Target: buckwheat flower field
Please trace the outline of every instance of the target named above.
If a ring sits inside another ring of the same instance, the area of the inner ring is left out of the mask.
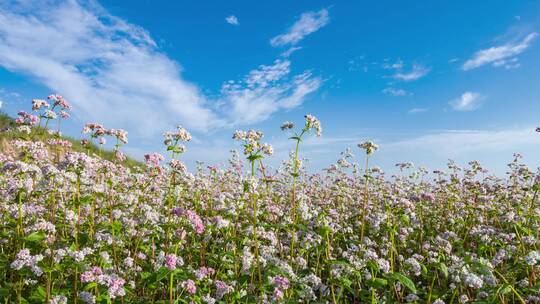
[[[236,131],[233,136],[244,154],[233,154],[227,167],[201,167],[189,172],[181,160],[191,138],[190,133],[182,127],[164,134],[162,154],[150,153],[145,156],[146,164],[128,166],[122,147],[128,143],[127,133],[119,129],[109,129],[95,122],[85,125],[83,145],[104,143],[107,138],[115,144],[114,159],[106,160],[97,153],[77,152],[60,135],[60,121],[69,117],[70,104],[60,95],[52,95],[46,100],[32,100],[33,114],[21,111],[14,127],[10,147],[0,154],[0,221],[0,297],[4,303],[376,303],[540,303],[540,214],[538,173],[521,164],[519,154],[508,166],[508,175],[502,178],[491,176],[478,162],[472,161],[465,169],[450,161],[446,169],[432,172],[416,169],[409,163],[398,164],[400,174],[387,176],[369,161],[379,147],[373,142],[358,143],[357,160],[346,150],[339,161],[320,173],[310,174],[302,162],[302,141],[308,137],[322,135],[321,121],[310,114],[299,125],[287,122],[281,126],[284,137],[289,137],[295,148],[279,169],[270,171],[264,159],[273,153],[272,145],[264,143],[261,131]]]

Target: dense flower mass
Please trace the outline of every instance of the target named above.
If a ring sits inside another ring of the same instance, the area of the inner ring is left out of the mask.
[[[50,141],[35,129],[46,108],[52,108],[47,101],[33,100],[32,107],[39,115],[20,113],[17,123],[29,128],[30,134],[15,128],[18,139],[11,142],[11,148],[0,154],[0,299],[5,303],[437,303],[540,303],[540,236],[539,173],[520,163],[521,155],[516,155],[505,178],[493,176],[475,160],[464,168],[450,161],[446,169],[429,172],[410,163],[397,164],[400,174],[388,176],[378,167],[368,168],[366,159],[379,147],[369,141],[358,146],[366,152],[357,160],[349,150],[322,173],[310,174],[301,162],[300,142],[311,130],[320,135],[321,125],[315,117],[308,115],[304,127],[294,132],[292,123],[285,123],[283,129],[294,133],[295,151],[279,168],[271,169],[263,163],[273,152],[271,146],[260,142],[263,136],[261,131],[237,131],[233,138],[242,143],[247,163],[242,162],[238,153],[233,153],[228,167],[201,166],[190,172],[178,157],[183,150],[179,143],[189,141],[192,137],[183,127],[164,134],[165,149],[172,152],[170,160],[157,152],[145,155],[146,164],[130,167],[124,165],[120,145],[127,143],[126,132],[116,129],[106,129],[98,123],[87,124],[83,130],[93,140],[109,136],[116,139],[117,160],[111,162],[94,155],[72,151],[60,155],[50,152],[63,143],[56,136]],[[64,98],[54,95],[47,100],[58,108],[70,109]]]

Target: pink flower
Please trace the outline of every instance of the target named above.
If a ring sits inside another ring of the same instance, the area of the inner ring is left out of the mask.
[[[276,287],[273,294],[273,298],[275,301],[279,301],[283,299],[283,291],[281,289],[277,288]]]
[[[108,294],[111,299],[113,299],[119,296],[121,297],[125,295],[125,291],[123,287],[125,283],[124,279],[115,275],[113,275],[108,278]]]
[[[32,110],[36,111],[43,107],[48,108],[49,106],[49,105],[45,100],[37,99],[32,99]]]
[[[171,167],[173,169],[178,171],[183,172],[187,171],[187,169],[185,165],[179,160],[175,159],[172,159],[169,164]]]
[[[146,163],[149,166],[159,166],[159,162],[164,160],[164,158],[161,154],[157,153],[151,153],[144,155]]]
[[[196,286],[194,281],[192,280],[188,280],[186,281],[185,281],[181,284],[184,289],[189,293],[191,294],[195,294],[196,292]]]
[[[175,254],[167,254],[165,257],[165,263],[166,267],[170,270],[174,270],[176,269],[177,257]]]
[[[287,278],[279,276],[276,276],[274,279],[274,285],[278,288],[285,290],[289,288],[290,286],[289,280]]]
[[[195,275],[197,280],[201,280],[214,274],[215,272],[216,271],[212,268],[210,267],[206,267],[202,266],[204,267],[200,267],[198,271],[197,271]]]
[[[84,271],[80,276],[80,278],[81,282],[85,283],[94,281],[95,279],[95,278],[94,274],[90,271]]]
[[[14,121],[18,124],[34,126],[38,124],[39,122],[39,117],[28,113],[24,111],[19,111],[18,114],[19,117]]]
[[[219,299],[223,298],[224,295],[229,293],[233,291],[234,290],[232,286],[227,285],[225,282],[218,280],[216,282],[215,280],[216,294],[216,298]]]
[[[121,162],[126,160],[127,158],[124,153],[119,150],[116,150],[115,153],[115,158],[119,161]]]
[[[53,101],[55,106],[59,106],[64,109],[70,109],[71,107],[71,106],[61,95],[55,94],[53,94],[48,96],[48,99]]]
[[[84,283],[91,282],[95,281],[101,274],[102,276],[102,271],[100,267],[95,266],[91,268],[91,270],[83,272],[80,276],[80,280]]]
[[[70,116],[70,114],[65,111],[61,110],[63,111],[60,111],[60,116],[65,119],[69,118]]]
[[[198,235],[204,233],[205,227],[200,217],[196,212],[189,210],[185,210],[181,208],[175,208],[174,210],[173,208],[173,213],[179,216],[184,216],[188,218],[191,223],[192,227]]]

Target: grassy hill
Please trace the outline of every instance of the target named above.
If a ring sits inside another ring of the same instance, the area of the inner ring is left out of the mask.
[[[10,146],[9,142],[12,140],[22,136],[20,132],[16,131],[16,124],[14,119],[5,113],[0,112],[0,151],[5,151]],[[103,149],[92,143],[86,146],[81,145],[81,140],[66,136],[61,136],[61,139],[71,142],[72,147],[67,149],[72,151],[88,153],[91,155],[97,155],[112,162],[115,158],[114,151]],[[45,141],[50,138],[53,138],[53,135],[48,134],[44,128],[39,127],[35,127],[30,135],[31,139]],[[133,159],[128,157],[124,163],[125,164],[130,167],[141,166],[142,163]]]

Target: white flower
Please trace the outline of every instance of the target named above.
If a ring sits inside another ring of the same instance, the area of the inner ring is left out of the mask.
[[[365,150],[367,155],[370,155],[377,150],[379,146],[371,141],[365,141],[365,142],[358,144],[358,147]]]

